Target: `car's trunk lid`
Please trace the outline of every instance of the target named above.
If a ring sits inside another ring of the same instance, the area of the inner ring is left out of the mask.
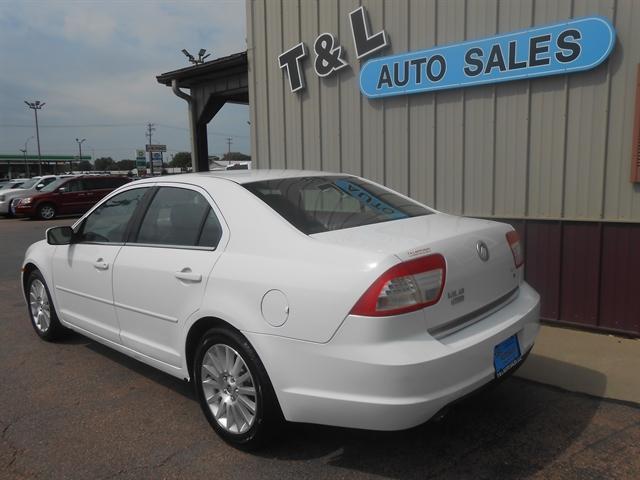
[[[512,227],[501,223],[438,213],[311,235],[317,240],[350,247],[394,255],[403,261],[439,252],[445,257],[447,266],[444,290],[440,302],[424,309],[427,329],[439,337],[473,320],[475,312],[479,316],[499,306],[502,301],[507,301],[511,293],[518,287],[519,275],[515,267],[512,253],[505,236]],[[485,244],[489,253],[488,259],[482,260],[478,250],[480,241]]]

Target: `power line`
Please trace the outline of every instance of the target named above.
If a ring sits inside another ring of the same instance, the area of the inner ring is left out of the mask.
[[[74,124],[52,125],[41,125],[38,127],[43,128],[121,128],[132,127],[147,126],[143,123],[117,123],[113,124]],[[207,136],[221,136],[225,137],[232,136],[238,138],[249,138],[249,135],[245,135],[226,132],[212,132],[208,131]],[[32,125],[22,124],[0,124],[0,128],[32,128]],[[173,125],[161,124],[153,124],[158,127],[181,130],[189,132],[189,127],[182,127]]]
[[[74,124],[52,125],[40,125],[40,128],[92,128],[131,127],[145,125],[142,123],[136,123],[134,124]],[[0,124],[0,127],[5,128],[24,128],[31,127],[31,125],[23,124]]]

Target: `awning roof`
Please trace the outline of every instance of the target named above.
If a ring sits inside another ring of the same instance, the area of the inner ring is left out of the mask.
[[[247,52],[245,51],[196,65],[164,73],[156,77],[158,82],[167,86],[171,86],[172,79],[178,80],[179,86],[185,88],[189,88],[227,75],[248,74]]]

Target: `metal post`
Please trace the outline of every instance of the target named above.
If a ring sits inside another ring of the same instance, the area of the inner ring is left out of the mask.
[[[81,146],[84,141],[86,141],[86,139],[78,140],[80,139],[76,138],[76,142],[78,143],[79,151],[79,158],[78,162],[81,162],[82,160],[82,151]],[[71,169],[70,173],[73,173],[73,164],[71,159],[70,162]]]
[[[42,169],[41,150],[39,136],[39,132],[38,117],[37,112],[38,108],[34,109],[35,114],[36,132],[37,143],[38,155],[39,175],[42,175]]]
[[[146,134],[149,140],[149,145],[152,145],[152,134],[155,129],[154,124],[150,123],[147,124],[148,131]],[[153,160],[153,152],[149,150],[150,170],[150,175],[154,177]]]
[[[36,132],[38,155],[39,175],[42,175],[42,164],[40,143],[39,136],[39,128],[37,111],[43,108],[46,103],[41,101],[37,100],[33,102],[29,102],[25,100],[25,104],[31,109],[33,109],[35,114]]]
[[[21,149],[19,150],[23,153],[24,159],[25,170],[25,174],[28,178],[28,167],[27,156],[26,141],[25,143],[25,149]]]

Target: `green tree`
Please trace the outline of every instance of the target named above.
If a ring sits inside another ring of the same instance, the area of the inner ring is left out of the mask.
[[[133,169],[134,167],[135,169],[135,161],[128,159],[123,159],[116,163],[117,169],[118,170],[128,171]]]
[[[191,167],[192,163],[191,156],[191,152],[179,152],[174,155],[172,160],[169,164],[170,167],[180,168],[183,169]]]
[[[90,161],[86,160],[81,160],[77,165],[77,169],[81,171],[89,171],[93,170],[93,165]]]
[[[102,157],[95,160],[94,167],[95,165],[95,170],[102,171],[110,171],[116,169],[116,162],[110,157]]]
[[[222,157],[222,160],[229,161],[247,161],[251,160],[251,156],[244,154],[240,152],[227,152],[229,153],[225,153]]]

